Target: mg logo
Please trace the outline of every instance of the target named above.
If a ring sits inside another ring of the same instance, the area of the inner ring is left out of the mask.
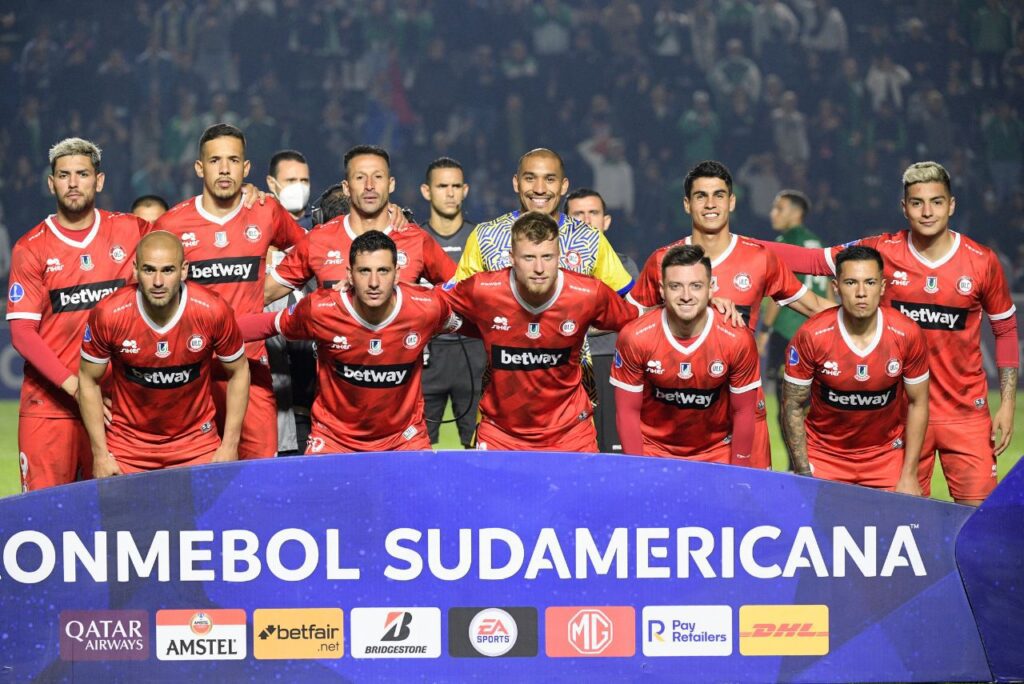
[[[568,639],[570,643],[581,655],[592,655],[602,653],[613,641],[613,623],[604,612],[594,609],[584,609],[575,614],[568,623]]]

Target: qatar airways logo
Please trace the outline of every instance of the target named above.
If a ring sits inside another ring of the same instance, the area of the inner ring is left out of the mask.
[[[189,264],[189,279],[200,284],[215,284],[235,282],[254,282],[258,280],[259,274],[260,257],[226,257],[224,258],[195,261]]]
[[[49,294],[53,313],[59,313],[92,309],[101,300],[124,285],[126,281],[122,279],[113,280],[82,284],[67,288],[51,290]]]

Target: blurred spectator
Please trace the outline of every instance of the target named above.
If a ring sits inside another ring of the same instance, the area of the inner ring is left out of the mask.
[[[1018,31],[1014,48],[1007,52],[1002,65],[1004,81],[1007,88],[1007,95],[1014,97],[1019,101],[1024,97],[1024,30]]]
[[[860,128],[864,120],[867,103],[867,90],[864,82],[859,73],[859,66],[856,58],[848,57],[842,61],[840,72],[835,76],[830,89],[830,96],[845,113],[846,123],[852,128]]]
[[[876,116],[869,124],[867,133],[868,145],[877,152],[881,165],[887,167],[897,164],[901,155],[907,151],[907,137],[906,126],[902,118],[897,115],[890,103],[884,102]]]
[[[643,24],[643,16],[639,5],[631,0],[612,0],[602,12],[602,24],[613,52],[620,54],[630,53],[638,49],[639,30]]]
[[[240,126],[246,137],[246,158],[252,160],[254,164],[261,165],[268,162],[273,154],[281,145],[281,129],[276,119],[267,112],[262,96],[254,95],[249,98],[248,103],[249,115],[241,121]]]
[[[683,167],[690,168],[698,162],[707,159],[714,159],[716,155],[716,145],[720,130],[720,126],[718,116],[711,107],[710,96],[704,91],[698,91],[693,94],[693,106],[679,120],[678,127],[683,143]]]
[[[602,196],[606,209],[624,213],[628,222],[633,220],[635,209],[635,190],[633,169],[626,157],[626,152],[622,139],[596,136],[581,142],[577,149],[583,159],[590,165],[594,180],[594,189]]]
[[[568,51],[570,43],[572,23],[572,13],[568,6],[560,0],[544,0],[539,4],[535,5],[532,10],[532,17],[533,23],[532,34],[534,49],[537,54],[543,57],[548,57],[562,55]]]
[[[955,130],[955,124],[951,118],[940,90],[932,89],[925,94],[925,107],[918,121],[911,121],[916,124],[913,129],[918,136],[914,152],[916,158],[934,160],[945,165],[952,155],[954,145],[956,141]]]
[[[204,0],[195,7],[188,21],[187,52],[193,56],[193,68],[203,79],[209,92],[216,93],[237,91],[239,86],[236,65],[230,50],[230,38],[234,16],[234,11],[231,4],[222,0]],[[227,123],[233,123],[219,119]]]
[[[728,107],[721,117],[722,130],[721,155],[726,164],[732,166],[738,165],[756,152],[760,152],[763,146],[764,132],[763,122],[759,116],[757,111],[751,104],[745,90],[736,90]]]
[[[772,124],[776,155],[785,165],[806,164],[810,158],[810,146],[808,137],[805,117],[797,108],[797,95],[792,91],[786,91],[783,95],[781,105],[772,112]]]
[[[231,110],[228,95],[222,92],[215,92],[210,101],[210,108],[201,114],[199,118],[201,128],[205,129],[217,123],[225,123],[238,127],[241,122],[241,117],[235,111]]]
[[[889,53],[885,53],[873,59],[865,79],[865,86],[871,98],[872,109],[878,113],[884,103],[890,104],[895,111],[902,111],[904,104],[904,89],[912,80],[911,75],[905,67],[895,63]]]
[[[712,9],[710,0],[697,0],[696,4],[687,17],[690,30],[691,43],[694,57],[697,64],[704,73],[709,73],[715,65],[718,41],[718,24],[717,19]]]
[[[735,39],[741,41],[741,44],[749,44],[751,36],[752,24],[754,12],[754,4],[749,0],[717,0],[714,4],[718,24],[723,40],[729,41]]]
[[[757,65],[743,54],[743,43],[738,39],[730,39],[726,45],[726,56],[718,61],[712,69],[709,75],[709,82],[715,93],[717,106],[723,106],[728,102],[736,89],[743,89],[752,103],[759,100],[761,92],[761,73]]]
[[[55,79],[60,73],[62,66],[63,55],[59,46],[52,38],[49,24],[45,21],[40,24],[33,39],[24,46],[18,71],[21,77],[21,85],[24,93],[34,93],[40,95],[48,94],[55,86]]]
[[[780,0],[761,0],[752,17],[752,55],[758,61],[762,71],[785,74],[792,74],[794,50],[800,31],[799,21],[793,11]]]
[[[776,172],[774,156],[770,152],[752,156],[746,160],[737,172],[736,180],[746,188],[748,198],[745,202],[760,224],[764,224],[768,222],[775,197],[783,189],[783,185]]]
[[[985,0],[984,4],[980,6],[974,11],[971,22],[971,45],[981,65],[982,87],[998,90],[1003,88],[1002,63],[1004,55],[1013,45],[1013,29],[1009,15],[999,0]]]
[[[997,201],[1001,201],[1009,197],[1012,190],[1018,187],[1021,180],[1022,156],[1024,152],[1024,126],[1017,112],[1004,100],[997,104],[995,113],[983,127],[985,153],[991,181]]]
[[[833,71],[846,54],[848,47],[848,33],[845,20],[839,8],[832,6],[831,0],[794,0],[800,5],[803,17],[804,30],[801,42],[806,49],[817,52],[826,70]]]
[[[179,107],[177,115],[171,118],[164,131],[162,156],[167,161],[173,163],[185,163],[196,160],[199,151],[194,148],[195,143],[205,128],[200,120],[195,114],[195,101],[193,97],[187,95],[179,99]]]
[[[538,70],[538,66],[534,57],[530,54],[524,41],[516,40],[511,43],[501,63],[501,70],[509,88],[521,94],[531,95],[535,92]]]

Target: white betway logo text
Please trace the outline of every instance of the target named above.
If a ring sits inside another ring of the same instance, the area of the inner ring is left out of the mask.
[[[566,365],[571,354],[571,349],[567,348],[559,349],[539,349],[506,347],[494,346],[492,350],[492,365],[495,369],[508,370],[535,370],[546,369]]]
[[[88,304],[95,304],[114,291],[118,288],[111,287],[100,290],[81,290],[72,294],[68,294],[64,292],[59,292],[60,304],[63,308],[73,305]]]
[[[844,405],[855,406],[884,406],[888,403],[890,395],[889,390],[880,395],[868,396],[857,394],[851,394],[841,395],[831,390],[830,389],[829,394],[830,401]]]
[[[252,264],[233,264],[214,263],[200,267],[190,266],[190,274],[194,280],[205,280],[227,278],[231,278],[241,280],[249,280],[252,272]]]
[[[387,371],[381,371],[371,368],[356,370],[346,365],[343,369],[343,377],[360,382],[383,383],[393,385],[399,385],[403,383],[407,375],[407,370]]]

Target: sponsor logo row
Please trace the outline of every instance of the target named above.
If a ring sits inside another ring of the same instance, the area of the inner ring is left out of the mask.
[[[549,607],[544,610],[544,652],[547,657],[631,657],[637,654],[637,637],[644,657],[731,656],[737,648],[743,656],[826,655],[829,651],[829,613],[827,605],[743,605],[738,612],[738,628],[734,630],[734,610],[730,605],[674,606],[644,606],[637,634],[636,610],[632,606]],[[149,614],[144,610],[65,611],[60,614],[60,657],[64,660],[148,660],[154,653],[159,660],[244,660],[250,655],[247,614],[243,609],[169,609],[156,612],[155,639],[151,638]],[[298,609],[256,609],[252,615],[251,655],[256,659],[339,659],[346,654],[345,616],[341,608],[302,608]],[[349,615],[348,651],[353,658],[439,658],[442,654],[441,609],[434,607],[407,608],[354,608]],[[447,654],[452,657],[536,657],[539,653],[538,609],[530,607],[475,608],[463,607],[448,609]]]

